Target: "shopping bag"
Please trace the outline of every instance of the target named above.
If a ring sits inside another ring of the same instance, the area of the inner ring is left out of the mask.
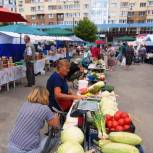
[[[121,66],[125,66],[126,64],[126,58],[125,57],[122,59]]]

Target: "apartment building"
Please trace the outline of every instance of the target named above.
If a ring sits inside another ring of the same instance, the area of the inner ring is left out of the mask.
[[[138,23],[153,22],[153,0],[109,0],[109,13],[108,17],[109,23]]]
[[[90,4],[89,15],[90,13],[89,18],[89,19],[95,23],[96,24],[107,24],[108,22],[108,0],[91,0]]]
[[[16,12],[16,0],[0,0],[0,7],[4,7],[9,9],[11,11]]]
[[[79,20],[89,16],[89,1],[91,0],[17,0],[17,11],[27,18],[27,20],[32,24],[77,24]]]

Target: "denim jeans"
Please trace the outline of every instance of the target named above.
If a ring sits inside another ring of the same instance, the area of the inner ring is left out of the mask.
[[[41,137],[41,142],[39,147],[30,151],[25,151],[20,149],[13,144],[11,143],[9,143],[8,148],[8,153],[41,153],[44,147],[48,137]]]

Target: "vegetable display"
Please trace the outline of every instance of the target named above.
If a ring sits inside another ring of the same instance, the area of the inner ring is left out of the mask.
[[[118,105],[116,101],[112,95],[112,94],[107,91],[105,91],[102,95],[102,99],[100,103],[100,108],[104,115],[107,115],[108,114],[113,116],[118,110]]]
[[[125,131],[129,130],[131,123],[131,119],[129,115],[127,114],[129,113],[118,111],[117,111],[114,116],[108,115],[107,114],[105,118],[106,120],[106,127],[107,127],[109,131]]]
[[[96,83],[88,88],[88,91],[93,94],[95,94],[99,92],[104,85],[105,85],[103,81],[100,81]]]
[[[67,141],[76,142],[80,144],[82,144],[84,140],[84,135],[82,131],[78,127],[72,126],[72,127],[65,129],[61,132],[61,139],[62,143],[66,142]]]
[[[101,111],[97,111],[99,112],[94,112],[93,115],[92,115],[96,126],[98,130],[98,137],[100,138],[104,138],[104,139],[108,138],[108,136],[106,132],[105,121],[104,115],[103,115]]]
[[[84,149],[83,148],[79,143],[71,142],[68,141],[64,143],[59,146],[57,153],[84,153]]]
[[[142,139],[137,135],[132,133],[124,132],[113,132],[109,134],[109,139],[114,142],[127,144],[132,145],[140,145],[142,143]]]
[[[104,145],[101,147],[101,149],[102,153],[139,153],[139,150],[134,146],[132,146],[127,144],[115,143],[108,143]]]

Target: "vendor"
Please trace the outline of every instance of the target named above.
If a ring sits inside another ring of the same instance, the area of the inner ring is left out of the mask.
[[[72,104],[73,100],[77,99],[81,99],[85,97],[83,96],[75,95],[68,89],[68,85],[66,80],[66,76],[68,75],[70,68],[70,64],[68,60],[64,59],[61,59],[57,64],[57,71],[53,73],[50,77],[47,82],[47,88],[49,92],[49,106],[52,110],[52,107],[56,107],[55,108],[64,112],[68,112]]]
[[[49,94],[47,89],[42,87],[35,87],[28,96],[27,98],[27,102],[24,103],[20,110],[17,118],[16,123],[12,131],[9,141],[8,149],[8,153],[42,153],[42,151],[44,147],[48,137],[44,136],[40,134],[40,130],[44,127],[45,121],[47,121],[48,125],[52,127],[59,127],[59,116],[54,114],[47,105],[48,105],[49,99]]]
[[[24,41],[26,45],[25,51],[24,54],[24,60],[26,64],[26,72],[27,82],[28,82],[26,86],[27,87],[33,87],[31,86],[35,85],[35,78],[34,69],[35,53],[36,51],[34,46],[31,42],[30,39],[31,38],[27,35],[24,36]]]

